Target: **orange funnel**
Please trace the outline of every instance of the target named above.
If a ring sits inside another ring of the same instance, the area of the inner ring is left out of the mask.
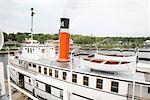
[[[69,60],[69,51],[70,47],[69,49],[70,42],[69,44],[70,38],[70,36],[68,31],[69,25],[69,19],[65,18],[61,18],[61,26],[59,36],[59,56],[58,61],[63,62],[68,62]]]

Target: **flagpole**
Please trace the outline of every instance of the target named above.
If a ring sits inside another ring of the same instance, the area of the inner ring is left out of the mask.
[[[36,14],[32,11],[35,9],[31,8],[31,38],[33,41],[33,15]]]

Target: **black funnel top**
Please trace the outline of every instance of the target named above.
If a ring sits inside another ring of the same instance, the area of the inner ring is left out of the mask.
[[[69,18],[63,18],[59,19],[61,20],[60,28],[70,29],[69,28]]]

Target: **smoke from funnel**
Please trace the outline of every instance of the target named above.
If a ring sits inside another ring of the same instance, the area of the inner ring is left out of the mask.
[[[63,15],[62,17],[67,18],[69,18],[72,14],[78,7],[78,1],[76,0],[68,0],[68,2],[67,2],[64,10]]]

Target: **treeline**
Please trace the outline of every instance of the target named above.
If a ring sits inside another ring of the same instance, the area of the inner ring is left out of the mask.
[[[26,38],[31,38],[31,33],[21,33],[19,32],[15,34],[13,33],[6,34],[8,33],[3,32],[5,41],[12,40],[12,41],[16,41],[20,43],[24,42]],[[51,39],[56,40],[58,39],[58,34],[44,34],[41,33],[37,34],[33,34],[33,39],[37,40],[41,43],[43,43],[47,40]]]
[[[88,36],[78,35],[74,35],[70,34],[72,35],[70,36],[73,41],[78,45],[87,46],[93,46],[95,45],[100,48],[115,48],[119,47],[126,48],[130,48],[139,47],[141,48],[145,45],[143,45],[146,40],[150,39],[150,38],[140,37],[132,38],[134,37],[102,37]],[[24,42],[25,40],[25,38],[30,38],[31,36],[31,34],[29,33],[20,33],[18,32],[17,34],[11,33],[8,34],[4,32],[5,41],[12,40],[12,41],[16,41],[20,43]],[[38,33],[40,34],[35,34],[33,35],[33,39],[37,40],[41,43],[43,43],[47,40],[51,39],[53,40],[57,40],[59,39],[59,35],[57,34],[46,34]]]

